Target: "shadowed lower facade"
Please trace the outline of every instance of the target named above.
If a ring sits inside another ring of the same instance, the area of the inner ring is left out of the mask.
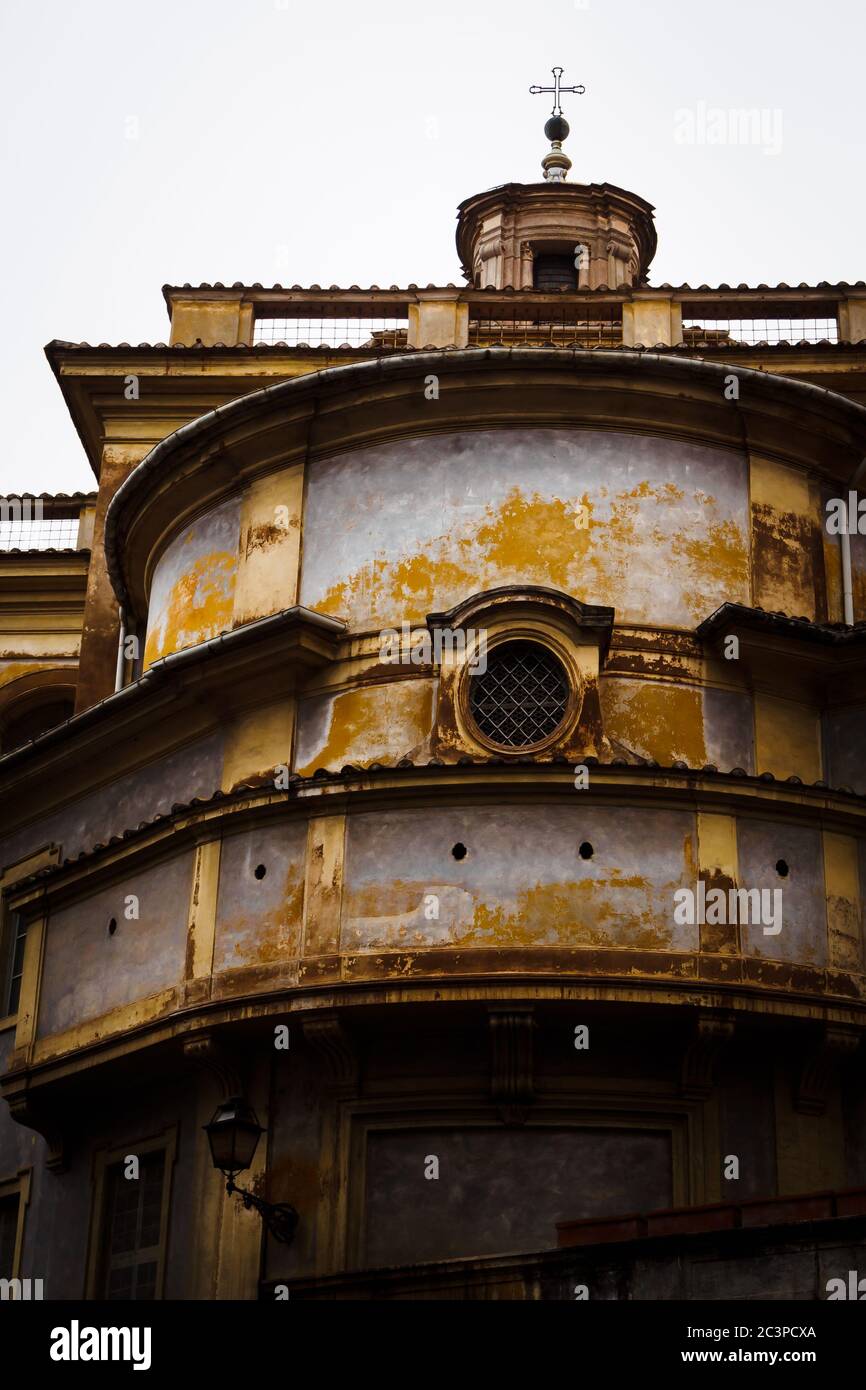
[[[511,184],[462,204],[457,237],[467,285],[402,289],[168,288],[172,342],[135,348],[53,343],[47,352],[98,478],[94,495],[42,503],[81,522],[75,547],[0,552],[0,848],[4,965],[0,1023],[2,1276],[42,1279],[49,1298],[508,1297],[816,1297],[864,1261],[866,1137],[864,901],[866,897],[866,535],[826,524],[837,498],[856,519],[866,453],[866,287],[648,288],[655,235],[650,205],[618,188]],[[267,1130],[242,1181],[258,1196],[298,1211],[292,1242],[276,1241],[215,1172],[202,1126],[231,1097],[244,1097]],[[749,338],[743,322],[802,324],[803,340]]]

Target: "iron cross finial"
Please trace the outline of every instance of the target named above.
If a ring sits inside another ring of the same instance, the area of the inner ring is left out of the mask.
[[[530,94],[549,93],[554,93],[554,103],[551,115],[562,115],[562,111],[560,97],[561,93],[569,93],[582,94],[586,91],[584,85],[565,86],[561,85],[560,79],[564,69],[560,66],[552,68],[554,78],[554,87],[533,85],[529,87]]]

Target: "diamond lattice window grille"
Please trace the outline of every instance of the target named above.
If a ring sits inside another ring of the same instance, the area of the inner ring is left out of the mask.
[[[568,704],[569,686],[565,670],[557,658],[543,647],[530,642],[508,642],[490,651],[486,671],[471,678],[469,707],[479,730],[491,741],[503,747],[516,748],[533,746],[553,733],[562,724]]]

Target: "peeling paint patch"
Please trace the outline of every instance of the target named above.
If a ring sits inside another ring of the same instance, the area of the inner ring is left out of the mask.
[[[812,562],[812,523],[808,518],[776,509],[764,504],[756,504],[752,510],[754,557],[754,587],[756,604],[769,610],[815,619],[815,585]]]
[[[407,755],[428,737],[432,728],[434,681],[407,678],[378,686],[369,685],[332,695],[318,696],[302,701],[299,708],[297,770],[307,776],[318,767],[338,768],[348,762],[363,767],[377,760],[392,763]]]
[[[193,857],[189,852],[134,874],[54,913],[48,923],[39,1007],[38,1037],[59,1033],[115,1009],[137,1008],[135,1003],[181,982],[184,966]],[[138,898],[140,918],[129,920],[124,915],[125,902],[130,893]],[[113,917],[117,927],[110,936],[108,924]],[[130,1025],[122,1016],[115,1025],[119,1028]]]
[[[193,522],[169,545],[156,566],[151,589],[144,657],[145,668],[167,654],[210,639],[231,628],[238,561],[240,502],[234,497]]]
[[[643,757],[655,760],[663,766],[669,766],[675,761],[685,761],[691,766],[702,767],[707,761],[703,722],[702,692],[699,688],[677,685],[667,682],[611,679],[602,679],[600,688],[606,732]]]
[[[370,448],[312,464],[308,490],[301,600],[306,606],[347,617],[353,627],[366,630],[424,618],[431,610],[447,608],[473,592],[515,582],[553,586],[589,602],[616,606],[619,621],[691,627],[725,601],[749,602],[749,509],[745,458],[680,442],[602,432],[555,430],[505,430],[452,436],[428,436]]]
[[[697,859],[694,819],[690,813],[658,812],[651,818],[633,809],[537,807],[527,810],[516,807],[365,813],[349,818],[341,945],[344,951],[363,953],[384,949],[471,945],[475,947],[610,946],[649,950],[690,950],[698,946],[698,928],[674,924],[674,890],[693,881]],[[467,857],[457,862],[450,851],[457,841],[467,846]],[[577,852],[582,841],[593,843],[594,855],[585,861]]]
[[[220,880],[217,908],[214,953],[214,973],[246,966],[258,966],[290,961],[299,955],[303,911],[306,835],[306,823],[292,822],[276,826],[260,827],[224,838],[220,859]],[[255,870],[262,868],[266,872],[257,878]]]

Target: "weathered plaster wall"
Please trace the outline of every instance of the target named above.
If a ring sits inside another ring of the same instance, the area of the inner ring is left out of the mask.
[[[698,927],[674,924],[674,890],[696,880],[695,821],[690,813],[656,810],[650,820],[638,809],[575,806],[573,810],[553,806],[414,810],[353,816],[348,825],[341,941],[344,952],[364,952],[414,946],[471,944],[476,946],[609,945],[647,949],[697,949]],[[582,841],[593,844],[594,857],[583,860],[578,853]],[[469,852],[461,862],[452,856],[454,843],[463,843]],[[431,916],[430,894],[438,900],[438,919]]]
[[[866,706],[857,705],[842,709],[825,712],[823,719],[825,757],[827,762],[826,777],[832,786],[847,785],[860,794],[866,794]]]
[[[666,1133],[572,1128],[532,1127],[521,1129],[483,1128],[426,1128],[413,1132],[370,1134],[368,1142],[365,1266],[377,1266],[467,1255],[550,1248],[556,1244],[556,1221],[668,1207],[672,1200],[670,1139]],[[438,1156],[440,1180],[425,1180],[425,1156]]]
[[[0,626],[0,685],[4,685],[33,670],[42,670],[45,664],[52,666],[64,666],[69,663],[75,671],[77,664],[76,659],[81,641],[81,632],[64,630],[60,625],[72,621],[66,612],[59,618],[52,613],[46,620],[35,606],[36,599],[41,595],[34,595],[33,607],[26,617],[24,629],[5,630]]]
[[[371,630],[423,619],[429,611],[446,609],[472,593],[512,582],[553,586],[590,603],[615,605],[618,621],[693,628],[725,600],[750,602],[748,472],[743,458],[681,442],[616,433],[544,429],[496,431],[412,438],[313,463],[309,471],[300,602],[348,620],[353,629]]]
[[[605,731],[609,737],[619,740],[635,753],[668,766],[675,760],[685,761],[694,766],[701,766],[708,761],[704,726],[703,695],[700,687],[682,685],[654,680],[635,680],[610,677],[601,679],[600,689]]]
[[[600,693],[606,735],[626,745],[630,750],[663,766],[680,760],[698,768],[710,763],[724,770],[740,767],[751,773],[754,765],[751,696],[744,693],[654,679],[641,680],[611,676],[601,678]]]
[[[298,574],[302,516],[304,469],[300,464],[253,481],[244,493],[240,518],[240,560],[234,602],[234,627],[291,606],[297,602]]]
[[[818,709],[802,700],[794,700],[759,690],[754,693],[754,715],[757,773],[772,772],[778,779],[796,775],[809,783],[822,779],[821,719]]]
[[[769,821],[740,818],[737,829],[740,887],[782,892],[782,931],[775,935],[764,934],[764,924],[752,922],[740,925],[741,940],[745,952],[772,959],[794,961],[805,965],[824,966],[827,962],[827,929],[822,840],[819,830]],[[780,876],[775,864],[783,859],[790,869],[787,877]]]
[[[633,806],[582,801],[577,789],[571,803],[491,804],[491,800],[321,816],[258,820],[221,838],[215,825],[205,841],[206,881],[191,903],[193,847],[179,854],[170,838],[162,861],[131,869],[48,917],[38,1027],[40,1040],[86,1024],[88,1038],[123,1031],[136,1021],[159,1016],[172,1003],[167,994],[188,977],[223,999],[298,985],[310,974],[312,959],[343,954],[326,968],[358,981],[410,968],[413,953],[450,947],[447,969],[456,969],[465,948],[525,950],[528,966],[534,949],[591,947],[658,953],[658,975],[680,973],[666,952],[694,952],[749,956],[860,975],[865,965],[866,840],[789,821],[652,807],[651,814]],[[759,892],[740,923],[690,921],[677,891],[695,888],[700,876],[711,887]],[[125,917],[129,895],[138,898],[139,921]],[[71,1046],[69,1036],[50,1045],[55,1051]]]
[[[252,831],[226,837],[222,843],[213,964],[214,972],[292,959],[299,954],[302,921],[307,831],[306,822],[294,821],[259,827]],[[265,869],[264,876],[256,877],[256,868]]]
[[[749,773],[754,773],[754,740],[751,696],[747,693],[707,687],[703,691],[704,734],[708,762],[724,771],[738,767]]]
[[[134,773],[111,782],[39,819],[14,831],[0,842],[0,867],[12,864],[43,845],[52,842],[60,846],[62,857],[73,857],[95,845],[168,811],[174,803],[211,795],[220,784],[223,734],[219,732],[199,740],[136,769]]]
[[[144,653],[144,669],[167,654],[212,638],[231,628],[237,575],[241,509],[240,497],[235,495],[197,519],[173,539],[157,562],[152,578]]]
[[[38,1034],[43,1037],[174,986],[183,978],[192,856],[186,852],[144,871],[129,873],[122,881],[58,911],[49,919],[39,1007]],[[126,920],[125,906],[128,895],[135,895],[139,902],[139,920]],[[112,917],[117,923],[115,934],[109,935],[108,926]]]
[[[338,768],[348,763],[363,767],[375,761],[392,762],[403,756],[409,756],[429,739],[433,724],[435,697],[435,680],[402,679],[379,685],[365,685],[354,689],[312,696],[299,702],[295,767],[303,775],[310,775],[317,767]]]
[[[827,602],[822,535],[824,530],[819,489],[802,472],[754,454],[751,459],[751,488],[754,568],[753,599],[755,606],[820,621],[827,621]]]

